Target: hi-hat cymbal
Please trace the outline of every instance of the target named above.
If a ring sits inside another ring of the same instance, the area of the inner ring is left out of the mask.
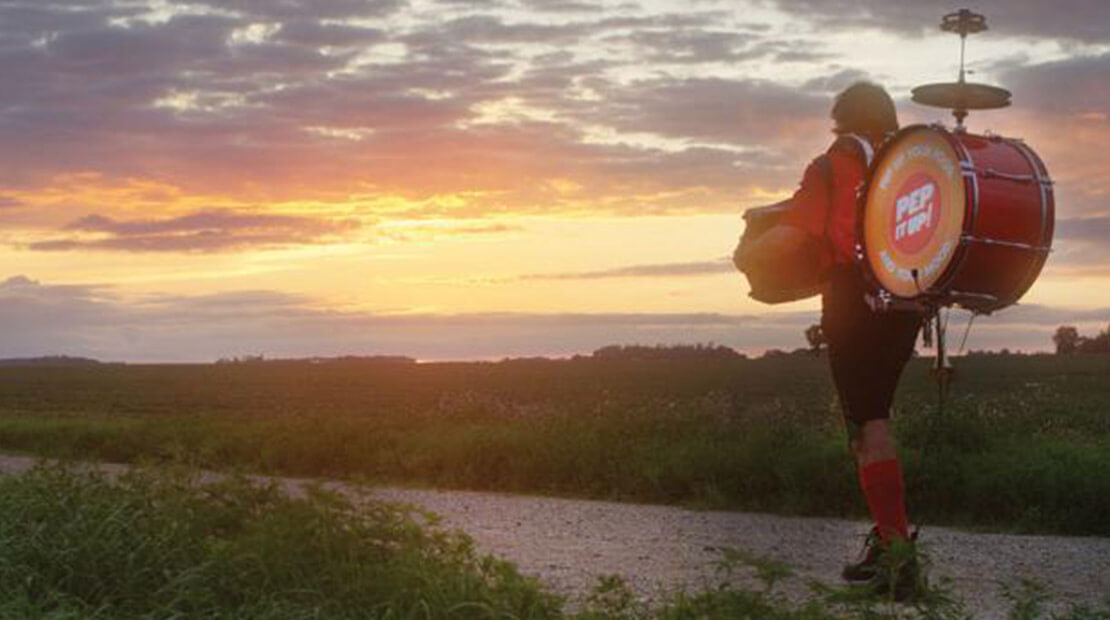
[[[912,100],[923,105],[958,110],[978,110],[1004,108],[1010,105],[1011,92],[1006,89],[979,83],[958,82],[926,84],[912,89]]]

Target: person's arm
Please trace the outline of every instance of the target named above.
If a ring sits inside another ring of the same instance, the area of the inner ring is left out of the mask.
[[[771,267],[792,256],[812,238],[822,238],[826,233],[826,220],[829,201],[827,160],[822,156],[810,163],[803,176],[800,186],[791,199],[793,207],[778,224],[768,230],[762,235],[748,243],[743,252],[738,247],[733,259],[738,269],[745,272],[755,269]]]

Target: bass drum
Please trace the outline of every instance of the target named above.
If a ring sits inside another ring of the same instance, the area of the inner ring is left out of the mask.
[[[913,125],[900,131],[878,151],[870,175],[861,192],[857,222],[857,258],[881,306],[923,308],[958,305],[977,313],[990,313],[1017,302],[1036,280],[1050,251],[1055,217],[1052,184],[1042,160],[1020,140],[948,131],[940,126]]]

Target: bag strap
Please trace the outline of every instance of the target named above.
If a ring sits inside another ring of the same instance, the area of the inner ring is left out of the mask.
[[[832,218],[835,187],[835,181],[831,161],[827,154],[821,156],[818,161],[826,183],[828,201],[826,209],[823,232],[827,244],[831,246],[830,228]],[[850,139],[856,146],[857,154],[866,168],[869,170],[874,157],[874,149],[869,140],[855,133],[846,133],[839,137]]]
[[[863,162],[866,168],[870,168],[872,162],[874,157],[874,149],[869,140],[857,134],[851,133],[843,134],[843,137],[852,139],[857,145],[863,156]]]
[[[819,159],[819,165],[826,184],[827,198],[827,203],[825,207],[825,214],[823,230],[823,234],[825,242],[831,248],[830,228],[834,203],[834,178],[833,169],[831,161],[827,155],[822,155]]]

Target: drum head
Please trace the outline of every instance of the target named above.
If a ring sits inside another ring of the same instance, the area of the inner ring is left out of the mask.
[[[958,155],[944,130],[918,126],[904,129],[880,152],[865,196],[861,223],[864,258],[877,284],[894,296],[910,299],[924,292],[932,292],[944,274],[959,244],[964,222],[967,197]]]

